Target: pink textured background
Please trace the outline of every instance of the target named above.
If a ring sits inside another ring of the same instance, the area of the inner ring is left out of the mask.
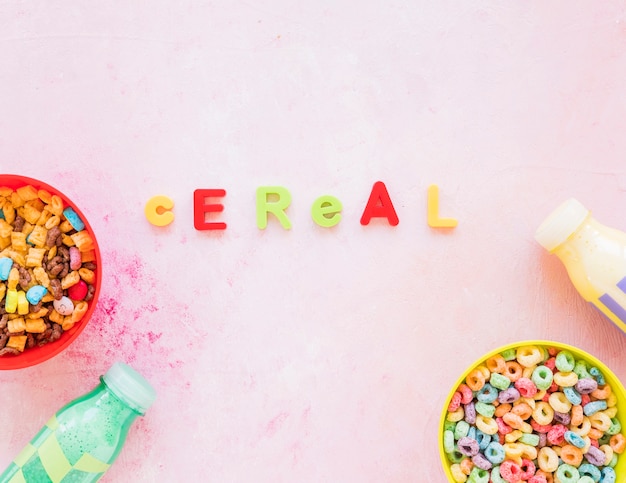
[[[77,203],[93,225],[104,256],[103,287],[96,315],[71,349],[36,368],[0,374],[0,467],[4,467],[58,407],[91,388],[115,359],[127,361],[151,379],[160,396],[149,413],[132,428],[124,451],[103,482],[444,482],[436,446],[436,428],[443,400],[463,369],[484,353],[508,342],[544,337],[576,345],[597,356],[625,379],[626,337],[578,297],[558,260],[544,253],[532,236],[546,214],[569,195],[581,199],[603,223],[625,229],[626,183],[626,12],[622,2],[476,2],[218,1],[87,2],[30,0],[0,3],[0,164],[2,171],[36,177],[59,188]],[[262,185],[283,185],[292,193],[291,232],[272,221],[264,232],[255,227],[255,189]],[[224,233],[195,232],[192,221],[192,193],[195,188],[226,188]],[[374,181],[385,181],[401,221],[395,229],[379,222],[363,228],[358,222]],[[315,226],[309,215],[311,201],[322,194],[336,195],[344,204],[343,221],[331,230]],[[146,200],[160,193],[175,199],[176,222],[163,230],[149,225],[142,212]],[[426,226],[426,187],[434,182],[441,187],[441,215],[457,217],[460,226],[448,233]]]

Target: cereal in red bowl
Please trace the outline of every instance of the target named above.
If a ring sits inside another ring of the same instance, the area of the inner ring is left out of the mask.
[[[84,328],[94,309],[99,292],[101,275],[99,250],[93,231],[83,214],[65,195],[41,181],[17,175],[0,175],[0,369],[13,369],[31,366],[58,354],[74,340]]]

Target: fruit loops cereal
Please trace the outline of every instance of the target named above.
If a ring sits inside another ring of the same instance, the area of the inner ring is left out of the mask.
[[[538,483],[613,483],[617,480],[614,468],[626,445],[626,441],[617,415],[617,399],[600,370],[583,360],[577,360],[569,351],[535,346],[526,346],[505,351],[490,358],[470,372],[466,379],[456,390],[449,405],[444,426],[443,444],[453,478],[457,483],[515,483],[519,482]]]
[[[82,319],[95,292],[96,257],[93,241],[80,218],[71,207],[66,207],[59,196],[28,185],[15,189],[0,186],[0,356],[17,355],[32,347],[54,341]]]

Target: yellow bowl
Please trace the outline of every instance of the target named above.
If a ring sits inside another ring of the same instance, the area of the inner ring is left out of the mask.
[[[463,383],[470,372],[491,357],[508,350],[531,345],[547,348],[552,347],[558,350],[569,350],[577,360],[581,359],[598,368],[603,374],[607,384],[610,385],[617,398],[618,411],[616,416],[622,427],[622,435],[626,430],[626,389],[617,377],[607,366],[590,354],[580,349],[570,345],[558,342],[539,340],[531,340],[507,344],[488,353],[478,360],[461,375],[449,393],[442,410],[439,426],[438,442],[441,461],[446,475],[450,483],[456,483],[450,468],[451,464],[446,455],[443,442],[444,426],[448,412],[447,409],[457,388]],[[614,468],[618,482],[625,481],[626,469],[626,452],[619,456],[617,464]]]

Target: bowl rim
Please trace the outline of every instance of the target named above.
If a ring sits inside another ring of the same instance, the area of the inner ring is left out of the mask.
[[[481,363],[491,357],[504,351],[514,348],[536,345],[539,346],[551,346],[563,350],[568,350],[576,354],[580,354],[587,359],[593,362],[602,372],[606,379],[609,379],[611,387],[615,392],[619,392],[622,398],[626,398],[626,387],[610,368],[594,355],[581,348],[565,343],[556,341],[536,339],[537,340],[524,340],[505,344],[490,351],[475,360],[460,376],[452,387],[444,401],[437,427],[437,439],[441,465],[443,466],[444,473],[450,483],[457,483],[452,476],[443,445],[443,429],[447,413],[447,409],[454,394],[459,386],[465,379],[470,372]],[[623,458],[626,459],[626,453]]]
[[[0,357],[0,370],[11,370],[32,367],[48,360],[59,354],[71,344],[80,334],[89,322],[97,304],[100,292],[102,276],[101,255],[95,233],[87,218],[77,206],[65,193],[41,180],[21,175],[0,173],[0,187],[6,186],[15,189],[21,186],[31,185],[38,189],[43,189],[62,198],[65,207],[71,207],[83,222],[93,241],[97,266],[94,272],[96,276],[94,294],[92,300],[88,302],[88,308],[82,320],[69,330],[64,332],[59,340],[26,350],[19,355]]]

